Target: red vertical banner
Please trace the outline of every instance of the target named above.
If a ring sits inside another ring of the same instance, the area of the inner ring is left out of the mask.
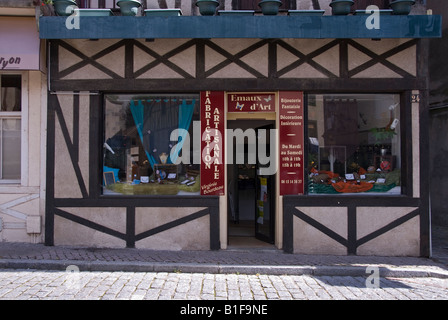
[[[303,102],[303,92],[299,92],[279,91],[279,145],[280,187],[280,195],[299,194],[304,194],[304,135]]]
[[[201,106],[200,110],[201,130],[201,195],[224,195],[225,167],[224,143],[225,131],[224,91],[203,91],[200,96]]]

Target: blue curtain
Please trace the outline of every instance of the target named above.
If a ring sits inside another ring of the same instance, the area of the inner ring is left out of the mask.
[[[135,105],[134,100],[131,100],[130,105],[131,112],[138,132],[139,136],[144,147],[145,152],[152,168],[154,168],[154,164],[158,163],[157,162],[152,155],[149,154],[148,150],[144,144],[143,134],[144,116],[144,107],[141,100],[138,100],[138,105]]]
[[[195,100],[193,99],[191,104],[187,104],[186,100],[185,98],[179,106],[178,111],[178,128],[185,130],[180,130],[178,140],[175,151],[173,155],[173,159],[170,157],[168,158],[167,163],[173,163],[177,160],[179,153],[181,150],[187,133],[189,129],[191,124],[195,106]],[[144,140],[144,106],[142,100],[138,100],[137,106],[135,103],[135,100],[130,100],[130,107],[133,118],[140,138],[149,162],[152,168],[154,168],[154,165],[159,162],[150,154],[148,149],[150,146],[145,145]]]
[[[178,141],[176,148],[173,154],[173,159],[170,155],[170,163],[175,163],[183,146],[184,141],[191,124],[192,119],[195,105],[195,100],[193,99],[191,104],[187,104],[185,99],[180,106],[179,104],[178,128],[183,130],[179,130],[179,134]]]

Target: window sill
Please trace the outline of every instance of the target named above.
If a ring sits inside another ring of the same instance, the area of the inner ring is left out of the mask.
[[[306,195],[311,196],[358,196],[364,196],[368,197],[373,196],[400,196],[402,195],[400,186],[397,186],[385,192],[368,192],[348,193],[309,193]]]
[[[32,186],[24,186],[19,183],[21,182],[15,183],[5,183],[0,181],[0,193],[3,194],[35,194],[40,193],[40,187]]]
[[[19,180],[13,180],[3,179],[5,180],[0,180],[0,186],[5,185],[12,186],[10,185],[21,186],[21,182],[19,178]]]

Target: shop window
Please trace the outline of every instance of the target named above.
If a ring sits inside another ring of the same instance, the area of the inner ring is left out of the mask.
[[[16,183],[20,182],[21,174],[21,113],[22,105],[21,96],[22,94],[21,75],[14,75],[0,75],[0,132],[0,183]]]
[[[399,95],[389,94],[323,94],[323,95],[308,95],[308,137],[309,141],[308,160],[308,194],[345,194],[349,193],[376,194],[401,194],[401,151]]]
[[[173,94],[155,95],[151,94],[115,95],[110,94],[105,96],[104,140],[103,157],[103,194],[148,195],[196,195],[200,193],[200,165],[193,163],[193,148],[195,144],[193,140],[193,128],[198,124],[199,116],[199,95],[193,94]]]

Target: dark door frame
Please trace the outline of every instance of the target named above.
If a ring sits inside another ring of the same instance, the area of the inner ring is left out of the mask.
[[[258,157],[257,157],[255,183],[255,238],[269,243],[274,244],[275,240],[275,231],[276,207],[276,174],[269,176],[267,182],[267,186],[269,202],[269,230],[268,235],[264,234],[259,231],[260,226],[257,221],[258,215],[258,206],[259,194],[261,187],[261,183],[258,178],[263,175],[258,175],[259,169]],[[269,130],[271,129],[275,129],[275,122],[261,127],[256,128],[258,138],[258,130],[261,129]],[[275,154],[275,145],[269,148],[270,155]],[[257,150],[257,154],[258,156],[258,149]]]
[[[265,242],[272,244],[275,244],[275,227],[277,211],[276,210],[276,173],[269,180],[272,186],[268,189],[271,189],[270,204],[271,215],[269,231],[270,235],[267,237],[262,234],[256,232],[257,228],[256,224],[257,196],[257,188],[255,189],[254,206],[254,232],[253,237]],[[232,210],[232,206],[230,197],[230,193],[232,193],[234,204],[233,203],[234,217],[228,216],[228,222],[227,233],[232,223],[239,223],[239,212],[238,203],[239,199],[238,184],[238,170],[227,170],[227,183],[229,189],[226,196],[229,209],[227,210]],[[232,121],[244,122],[247,125],[242,125],[242,130],[244,131],[249,128],[255,129],[260,129],[265,128],[274,129],[276,125],[275,120],[257,119],[249,119],[245,118],[243,119],[227,120]],[[237,169],[238,164],[234,163],[230,165]],[[257,185],[258,176],[255,174],[255,185]],[[229,183],[232,178],[234,181],[233,185],[229,184]],[[233,156],[234,157],[233,162],[235,162],[235,149],[234,149]],[[232,142],[232,148],[236,147],[234,142]],[[256,123],[257,120],[261,122]],[[233,211],[227,211],[231,213]],[[258,169],[258,164],[256,170]],[[258,163],[258,156],[257,161]]]

